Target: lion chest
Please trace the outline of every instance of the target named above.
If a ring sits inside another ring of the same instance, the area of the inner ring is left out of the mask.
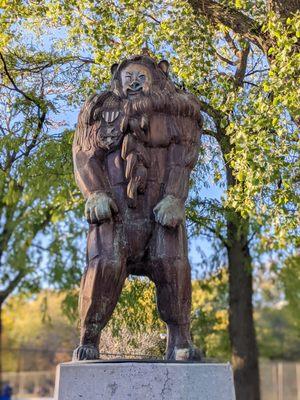
[[[164,181],[166,168],[167,168],[168,152],[168,148],[164,147],[147,147],[148,156],[150,161],[147,170],[147,182],[156,182],[160,184]],[[121,148],[119,148],[114,151],[107,154],[105,162],[109,181],[112,186],[121,185],[128,185],[129,180],[125,175],[127,165],[128,161],[123,159],[121,155]]]
[[[151,117],[149,121],[149,126],[147,134],[147,146],[151,148],[163,148],[168,147],[171,142],[172,138],[172,134],[171,130],[172,120],[170,120],[170,116],[163,114],[156,114]]]
[[[135,209],[138,205],[139,200],[139,195],[154,197],[153,202],[157,200],[167,179],[170,148],[171,143],[180,143],[181,128],[176,118],[169,115],[159,113],[151,116],[148,120],[148,125],[142,129],[136,118],[130,125],[130,130],[126,132],[120,145],[115,151],[109,153],[106,160],[110,184],[114,187],[119,186],[123,186],[126,191],[129,206]]]

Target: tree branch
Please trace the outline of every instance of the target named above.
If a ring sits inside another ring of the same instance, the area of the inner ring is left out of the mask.
[[[242,87],[247,68],[247,64],[249,52],[250,50],[250,45],[248,41],[245,45],[245,47],[240,53],[239,57],[238,66],[235,73],[235,83],[236,87]]]
[[[26,274],[26,271],[24,270],[20,270],[17,275],[11,280],[6,288],[6,289],[0,291],[0,305],[3,304],[3,303],[6,299],[19,284],[22,280]]]
[[[270,45],[270,39],[261,30],[261,26],[254,20],[235,8],[224,5],[212,0],[189,0],[189,3],[196,14],[201,15],[209,19],[214,24],[221,24],[227,27],[236,33],[251,41],[253,43],[266,53]]]
[[[259,69],[251,71],[246,74],[245,73],[245,77],[251,76],[252,75],[258,73],[268,72],[271,69],[269,68],[262,68],[264,69]]]
[[[37,108],[37,117],[38,119],[36,132],[34,133],[30,144],[27,146],[25,151],[22,155],[26,157],[30,154],[31,150],[35,147],[40,133],[42,132],[43,126],[45,122],[47,111],[45,107],[41,105],[37,98],[30,96],[18,87],[9,71],[4,57],[0,51],[0,57],[3,64],[4,71],[7,77],[11,83],[15,91],[21,94],[24,98],[33,103]],[[10,162],[10,166],[15,160],[15,154],[14,157]],[[42,86],[43,87],[43,82]]]
[[[207,218],[199,216],[191,218],[190,219],[193,223],[198,224],[205,230],[209,231],[210,232],[221,241],[224,246],[227,247],[228,245],[227,241],[224,236],[223,236],[219,230],[215,229],[207,224]]]
[[[228,31],[225,35],[225,39],[231,50],[237,57],[239,50],[240,49],[236,46],[235,42],[231,36],[229,32]]]
[[[33,74],[39,74],[45,70],[45,69],[53,67],[53,66],[76,62],[81,61],[82,65],[89,64],[97,64],[93,58],[77,56],[73,56],[57,57],[54,59],[45,60],[32,65],[32,61],[31,57],[25,58],[20,55],[14,52],[10,52],[13,56],[17,58],[24,65],[16,66],[12,69],[15,71],[22,72],[29,72]]]
[[[296,13],[296,12],[300,10],[300,0],[267,0],[267,5],[269,13],[270,11],[274,11],[278,18],[284,20]]]
[[[217,132],[212,130],[206,129],[204,129],[203,132],[204,135],[206,135],[210,136],[214,138],[218,141],[219,140],[219,136]]]
[[[221,112],[217,110],[208,103],[202,100],[198,99],[198,102],[201,109],[204,112],[208,115],[216,121],[214,122],[220,122],[222,118],[222,114]]]
[[[230,60],[227,58],[223,56],[216,51],[216,54],[219,59],[224,62],[232,66],[235,66],[237,63],[237,61],[234,61]]]
[[[155,23],[159,25],[160,23],[161,25],[161,21],[156,18],[151,14],[147,13],[143,13],[143,15],[149,18],[155,22]]]
[[[8,70],[7,65],[2,53],[0,51],[0,57],[3,64],[4,70],[6,74],[14,89],[30,102],[34,102],[36,105],[36,100],[26,94],[25,92],[18,88],[14,80],[10,74]]]

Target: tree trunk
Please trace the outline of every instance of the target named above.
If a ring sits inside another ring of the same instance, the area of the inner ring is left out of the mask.
[[[270,62],[272,61],[272,56],[268,54],[269,47],[276,46],[276,42],[269,34],[262,29],[262,25],[261,23],[235,7],[224,4],[214,0],[188,0],[196,15],[201,15],[207,18],[214,25],[221,24],[232,30],[234,32],[249,40],[264,51]],[[275,12],[277,16],[280,20],[285,21],[287,17],[293,16],[296,12],[300,10],[300,0],[268,0],[267,3],[268,10]],[[298,49],[299,43],[295,45],[295,49]]]
[[[248,244],[249,228],[248,220],[244,218],[237,212],[230,210],[227,217],[227,243],[229,278],[229,332],[232,355],[232,361],[236,394],[236,400],[260,400],[260,387],[259,376],[258,353],[254,323],[252,299],[253,291],[252,260]],[[229,188],[235,184],[235,179],[229,166],[227,168],[227,183]]]
[[[289,17],[293,16],[297,11],[300,11],[300,0],[268,0],[267,3],[269,12],[270,11],[271,11],[275,12],[278,18],[284,21]]]
[[[234,223],[228,222],[228,235],[231,239],[228,249],[229,273],[229,331],[232,354],[232,361],[237,400],[260,400],[258,354],[253,316],[252,296],[253,292],[252,283],[251,257],[245,236],[238,234],[239,227]]]

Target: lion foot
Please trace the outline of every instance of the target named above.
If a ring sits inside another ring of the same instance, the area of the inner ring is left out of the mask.
[[[95,360],[99,359],[99,352],[97,348],[95,346],[91,345],[80,345],[74,350],[73,354],[72,361],[93,360]]]
[[[183,348],[179,348],[175,347],[171,353],[167,356],[167,360],[182,361],[201,361],[203,360],[203,356],[201,350],[194,346],[188,346],[190,347]]]

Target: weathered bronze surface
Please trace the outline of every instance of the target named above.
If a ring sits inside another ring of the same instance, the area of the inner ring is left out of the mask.
[[[130,274],[147,276],[155,283],[157,292],[157,304],[160,316],[167,325],[168,331],[166,360],[192,360],[200,358],[200,351],[193,346],[190,335],[191,273],[188,259],[184,204],[188,194],[190,173],[197,160],[202,123],[199,105],[193,95],[177,89],[168,76],[169,63],[165,60],[158,63],[147,55],[132,57],[112,67],[112,78],[110,90],[93,96],[86,101],[80,113],[73,146],[75,176],[79,187],[86,199],[85,215],[89,223],[87,250],[87,265],[81,283],[79,304],[81,324],[80,346],[74,351],[74,360],[97,359],[100,334],[110,318],[116,305],[126,277]]]

